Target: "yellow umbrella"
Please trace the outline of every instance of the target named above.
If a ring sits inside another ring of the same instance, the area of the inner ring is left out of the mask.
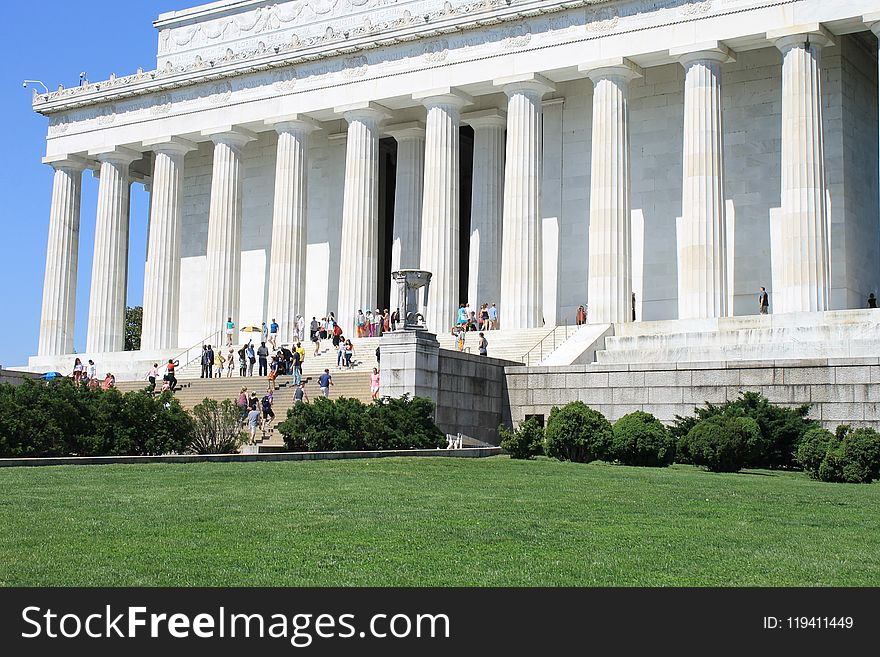
[[[261,329],[257,327],[253,326],[242,327],[241,331],[246,332],[261,332]]]

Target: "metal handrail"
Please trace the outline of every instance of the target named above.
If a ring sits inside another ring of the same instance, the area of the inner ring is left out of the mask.
[[[206,344],[220,344],[215,342],[215,338],[222,338],[223,330],[221,329],[207,336],[194,345],[188,348],[171,360],[179,361],[181,369],[187,366],[196,360],[201,354],[201,348]],[[191,357],[189,355],[195,349],[199,350],[198,354]]]
[[[531,364],[530,358],[535,350],[540,350],[539,362],[544,359],[544,346],[552,337],[553,345],[548,354],[552,353],[560,345],[571,337],[581,327],[576,325],[571,333],[569,331],[571,327],[566,319],[565,325],[554,327],[550,334],[546,335],[540,342],[523,355],[522,361],[526,366]],[[564,327],[564,335],[557,344],[557,333],[558,329]]]

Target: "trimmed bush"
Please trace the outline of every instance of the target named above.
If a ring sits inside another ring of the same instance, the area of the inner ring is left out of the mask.
[[[562,407],[552,407],[545,431],[545,454],[555,459],[585,463],[608,458],[613,436],[612,426],[602,414],[579,401],[574,401]]]
[[[500,445],[514,459],[532,459],[541,454],[543,450],[544,430],[535,418],[530,418],[520,424],[515,430],[504,426],[499,427]]]
[[[637,411],[619,418],[613,426],[613,437],[611,453],[614,459],[624,464],[634,466],[667,467],[674,461],[676,452],[676,441],[667,428],[651,414],[641,411]]]
[[[237,453],[239,449],[246,439],[246,435],[242,430],[240,409],[229,398],[219,402],[214,399],[206,398],[192,409],[193,423],[192,439],[188,447],[189,451],[198,454],[226,454]]]
[[[104,391],[74,384],[69,378],[51,382],[29,381],[17,386],[0,383],[0,457],[100,456],[107,455],[155,455],[185,451],[191,436],[191,418],[170,393],[154,396],[138,392],[123,394],[114,389]]]
[[[820,467],[827,454],[828,450],[836,441],[835,435],[822,427],[816,427],[806,432],[799,444],[797,452],[797,461],[812,478],[818,479]]]
[[[320,397],[312,404],[296,404],[288,412],[287,419],[278,426],[288,449],[295,451],[329,451],[395,449],[419,449],[436,448],[446,444],[445,437],[433,422],[434,403],[431,399],[419,397],[411,398],[405,396],[399,399],[383,398],[367,405],[355,399],[343,398],[331,400]]]
[[[816,472],[810,471],[811,476],[825,482],[846,483],[868,483],[880,477],[880,434],[870,428],[859,428],[854,430],[848,425],[841,425],[834,436],[826,443],[827,448]],[[820,450],[821,444],[814,451],[804,455],[804,459],[812,459],[811,465],[815,463],[815,456]]]
[[[688,456],[694,464],[702,466],[712,472],[735,472],[740,470],[766,449],[766,444],[757,422],[750,417],[721,415],[699,421],[679,443],[679,450]]]
[[[765,397],[756,392],[746,391],[736,400],[717,405],[707,403],[704,408],[694,408],[694,416],[683,417],[677,415],[671,431],[679,441],[687,435],[699,421],[718,416],[745,416],[754,419],[758,425],[766,445],[762,450],[753,454],[746,465],[753,467],[790,469],[797,467],[798,463],[796,456],[799,444],[807,431],[818,426],[817,422],[807,418],[810,408],[809,403],[795,408],[787,408],[771,404]],[[677,459],[681,462],[687,462],[687,455],[682,455]]]

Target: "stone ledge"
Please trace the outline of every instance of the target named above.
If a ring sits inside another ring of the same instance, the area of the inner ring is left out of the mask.
[[[355,459],[397,457],[445,457],[476,458],[500,455],[502,451],[497,447],[477,447],[451,450],[443,449],[387,450],[363,451],[307,452],[260,453],[221,455],[178,455],[156,456],[122,456],[15,458],[0,459],[0,467],[23,467],[73,465],[91,465],[179,463],[218,462],[226,463]]]

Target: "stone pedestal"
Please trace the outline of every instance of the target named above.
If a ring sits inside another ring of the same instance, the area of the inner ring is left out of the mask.
[[[397,398],[403,395],[428,397],[437,402],[439,376],[438,372],[440,347],[435,334],[425,331],[415,331],[406,330],[384,333],[381,339],[381,360],[380,395]]]

